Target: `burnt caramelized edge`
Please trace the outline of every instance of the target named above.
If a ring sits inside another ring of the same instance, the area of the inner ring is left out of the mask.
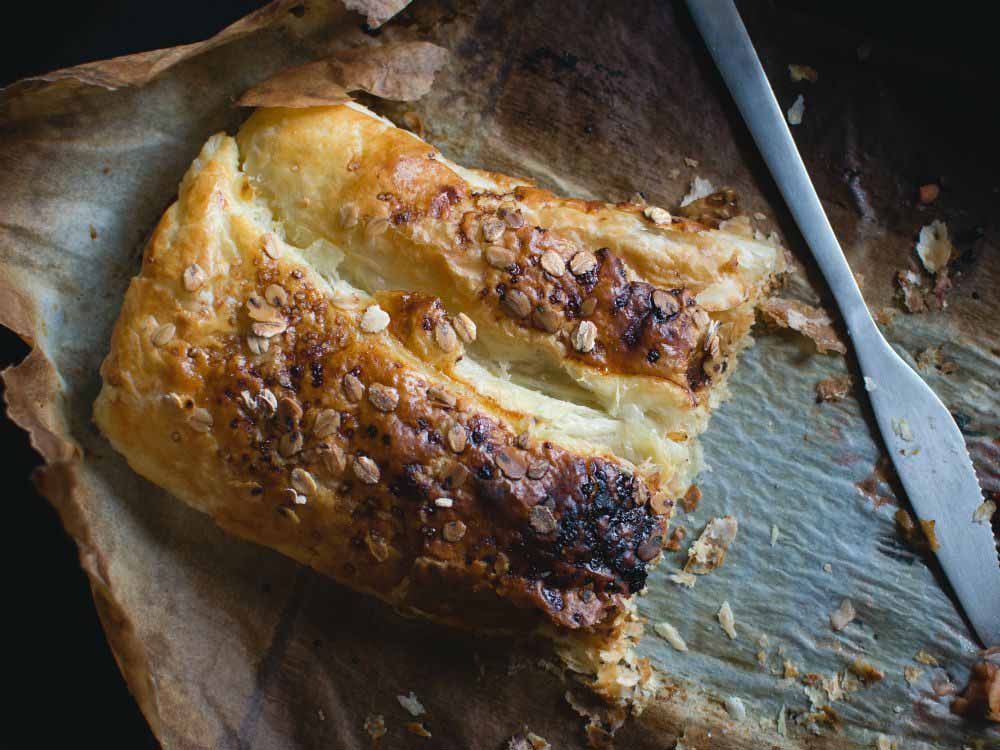
[[[359,331],[356,318],[341,311],[296,268],[288,269],[261,254],[254,258],[257,279],[247,283],[246,298],[280,285],[287,302],[276,309],[286,327],[270,340],[265,354],[254,354],[248,339],[234,332],[218,347],[180,352],[206,373],[205,386],[222,456],[252,501],[275,508],[278,523],[308,526],[317,504],[307,502],[312,483],[331,489],[338,498],[352,499],[350,557],[335,574],[364,588],[366,567],[390,562],[405,576],[423,557],[459,565],[486,579],[499,595],[542,611],[550,621],[567,628],[597,628],[621,611],[620,600],[644,588],[648,564],[659,554],[667,521],[650,507],[648,487],[617,461],[601,458],[584,459],[548,442],[539,443],[515,434],[462,395],[435,386],[425,376],[386,356],[375,341]],[[391,310],[389,332],[416,354],[434,346],[433,334],[445,314],[438,303],[415,295],[379,295]],[[453,501],[450,508],[435,504],[440,497]],[[252,324],[241,317],[241,329]]]

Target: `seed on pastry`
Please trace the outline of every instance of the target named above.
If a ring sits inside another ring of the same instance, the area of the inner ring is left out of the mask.
[[[653,292],[651,300],[654,307],[664,315],[668,316],[674,314],[679,311],[679,306],[677,301],[674,296],[664,290],[657,290]]]
[[[544,459],[534,459],[529,465],[527,471],[527,475],[529,479],[536,480],[543,478],[550,468],[550,464]]]
[[[188,416],[189,426],[197,432],[206,433],[210,431],[214,422],[212,414],[206,409],[201,407],[196,407]]]
[[[366,234],[371,237],[379,236],[385,233],[389,227],[389,223],[387,219],[383,218],[374,218],[367,223],[365,230]]]
[[[272,284],[267,287],[264,295],[267,302],[274,307],[284,307],[288,302],[288,295],[285,289],[281,286],[277,284]]]
[[[466,525],[461,521],[448,521],[443,528],[443,536],[445,540],[451,543],[457,543],[466,535]]]
[[[456,461],[448,464],[441,473],[440,478],[441,484],[447,488],[452,489],[457,489],[464,485],[470,474],[469,470],[461,463]]]
[[[381,475],[379,468],[374,460],[366,456],[357,456],[352,465],[353,473],[362,483],[372,485],[376,484],[379,480]]]
[[[279,259],[283,253],[283,248],[280,242],[274,234],[266,234],[263,239],[263,250],[269,257],[275,260]]]
[[[445,390],[436,386],[432,386],[427,389],[427,397],[432,400],[440,403],[449,408],[455,407],[457,403],[457,397]]]
[[[588,353],[593,351],[596,343],[597,329],[596,325],[589,321],[581,321],[574,330],[571,337],[572,344],[575,350],[581,353]]]
[[[596,256],[588,251],[579,251],[570,259],[569,266],[570,270],[573,274],[578,276],[586,274],[595,269],[597,265],[597,260]]]
[[[283,319],[279,311],[270,305],[265,298],[253,293],[249,295],[246,304],[248,315],[252,320],[262,322],[275,322]]]
[[[359,210],[356,204],[350,203],[344,203],[340,209],[340,220],[343,228],[352,228],[358,224],[359,220]]]
[[[247,344],[252,353],[259,355],[266,353],[269,349],[270,345],[269,339],[251,334],[247,336]]]
[[[266,321],[254,322],[251,326],[251,330],[255,336],[258,336],[266,339],[280,334],[287,330],[287,322],[283,320],[277,320],[273,321]]]
[[[333,409],[324,409],[317,414],[313,426],[313,433],[316,437],[321,439],[331,436],[339,430],[341,422],[340,413]]]
[[[553,513],[549,508],[542,505],[536,505],[531,510],[529,514],[529,522],[531,526],[537,533],[545,535],[554,532],[556,528],[556,520]]]
[[[281,422],[289,429],[293,426],[299,423],[303,414],[302,406],[294,398],[284,397],[278,403],[277,413]]]
[[[314,478],[308,471],[300,467],[296,467],[291,471],[290,480],[293,488],[299,493],[306,496],[310,496],[315,494],[318,488]]]
[[[162,347],[168,344],[174,337],[176,333],[176,326],[170,322],[159,326],[154,330],[151,336],[151,343],[155,346]]]
[[[497,213],[499,218],[504,221],[506,225],[512,229],[518,229],[524,226],[525,222],[521,211],[513,203],[505,203],[500,205]]]
[[[378,304],[370,306],[366,309],[361,318],[360,327],[363,332],[373,334],[383,331],[390,324],[390,317]]]
[[[532,314],[532,321],[535,326],[549,333],[553,333],[559,329],[562,323],[563,317],[559,312],[551,309],[541,308],[543,309],[536,309]]]
[[[454,504],[453,499],[448,497],[440,497],[435,499],[434,503],[436,507],[443,508],[452,508]]]
[[[348,401],[355,403],[360,402],[364,395],[365,386],[356,376],[351,373],[346,373],[342,380],[342,387],[344,394]]]
[[[669,212],[662,208],[654,206],[649,206],[644,209],[643,213],[645,217],[657,225],[663,225],[670,224],[672,219]]]
[[[496,218],[487,217],[482,223],[482,232],[485,240],[490,243],[495,242],[502,237],[506,227],[504,222]]]
[[[466,344],[470,344],[476,340],[477,334],[477,327],[475,323],[469,316],[464,313],[459,313],[454,322],[454,328],[460,339]]]
[[[368,398],[370,403],[378,410],[382,412],[393,412],[397,407],[400,399],[398,391],[394,388],[383,385],[379,383],[373,383],[368,390]]]
[[[256,399],[247,389],[240,392],[240,399],[247,410],[253,411],[256,409],[257,403]]]
[[[559,277],[563,275],[565,268],[565,264],[561,256],[553,251],[546,251],[541,257],[541,265],[544,271],[554,277]]]
[[[328,443],[324,442],[317,445],[316,450],[323,465],[330,473],[339,476],[345,471],[347,463],[344,451],[335,443]]]
[[[506,313],[512,317],[518,319],[522,319],[528,316],[531,311],[531,304],[530,300],[526,294],[517,289],[513,289],[508,291],[501,302],[501,306]]]
[[[516,259],[515,253],[511,250],[501,245],[488,245],[485,251],[484,255],[487,262],[491,267],[502,270],[508,268],[514,264]]]
[[[465,449],[467,442],[467,433],[464,427],[459,424],[454,424],[448,431],[446,435],[446,441],[449,448],[456,453],[461,453]]]
[[[207,279],[207,276],[201,267],[196,262],[187,267],[183,273],[183,284],[185,289],[190,292],[195,291],[202,287]]]
[[[456,351],[459,347],[459,341],[454,329],[448,321],[443,320],[438,322],[435,328],[434,335],[436,343],[444,352],[449,353]]]
[[[304,443],[304,439],[300,430],[293,430],[282,435],[278,442],[278,454],[284,458],[288,458],[298,453],[302,450]]]
[[[260,392],[259,397],[264,406],[264,410],[271,414],[277,413],[278,403],[277,398],[269,389],[265,388]]]
[[[524,478],[527,472],[527,468],[522,458],[511,449],[507,448],[497,452],[495,459],[497,465],[505,476],[509,479],[514,480],[518,480]]]

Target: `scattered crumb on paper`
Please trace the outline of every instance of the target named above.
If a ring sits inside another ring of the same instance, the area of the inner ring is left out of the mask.
[[[686,206],[698,200],[716,192],[716,189],[710,181],[699,176],[695,176],[691,181],[688,192],[682,199],[680,205]]]
[[[729,638],[734,640],[738,637],[735,626],[735,618],[728,600],[722,602],[722,604],[717,614],[718,620],[722,628]]]
[[[805,108],[804,95],[799,95],[787,112],[787,119],[789,124],[795,126],[796,126],[802,123]]]
[[[839,401],[846,397],[850,391],[853,383],[852,377],[848,375],[828,378],[818,382],[816,385],[816,396],[818,402],[834,402]]]
[[[738,530],[738,522],[734,516],[725,516],[711,519],[700,536],[691,546],[688,551],[688,559],[684,567],[684,572],[705,575],[716,569],[723,564],[729,547],[736,538]]]
[[[780,531],[777,525],[772,525],[770,535],[770,546],[775,546],[780,536]]]
[[[400,705],[409,713],[415,717],[425,714],[426,710],[413,691],[406,695],[397,695],[397,699]]]
[[[920,668],[907,666],[903,670],[904,678],[909,685],[914,685],[920,678],[923,674],[924,670]]]
[[[930,224],[921,228],[916,249],[917,254],[927,271],[933,274],[939,273],[947,264],[952,257],[954,248],[949,238],[949,234],[946,224],[936,219]]]
[[[939,666],[939,662],[935,657],[923,650],[919,650],[914,658],[918,662],[930,666]]]
[[[742,700],[736,696],[728,696],[725,700],[724,704],[727,712],[732,719],[736,721],[742,721],[746,719],[747,714],[745,706]]]
[[[411,733],[418,736],[431,739],[432,735],[422,722],[408,722],[403,724],[404,728]]]
[[[830,621],[832,628],[836,631],[840,631],[847,627],[848,624],[854,620],[856,616],[856,612],[852,602],[848,599],[844,599],[836,610],[830,614]]]
[[[343,0],[344,5],[350,10],[365,16],[367,25],[373,29],[379,27],[398,13],[409,4],[411,0]]]
[[[973,514],[973,522],[990,524],[992,519],[992,518],[996,512],[997,507],[995,502],[991,500],[986,500],[977,507]]]
[[[384,716],[377,714],[370,714],[365,718],[364,725],[364,729],[373,740],[381,737],[385,735],[387,730],[385,725]]]
[[[693,574],[680,571],[675,571],[668,575],[668,580],[678,585],[688,588],[693,588],[697,581],[697,577]]]
[[[688,647],[686,643],[675,626],[665,621],[661,621],[654,625],[654,632],[665,640],[676,650],[680,652],[688,652]]]
[[[771,298],[760,305],[760,310],[765,320],[780,327],[794,330],[810,338],[815,344],[820,354],[832,351],[844,354],[847,350],[846,346],[838,337],[832,325],[832,319],[825,311],[795,300],[779,298]]]
[[[788,68],[791,80],[795,82],[805,81],[810,82],[816,82],[818,79],[818,73],[812,66],[797,64],[790,64]]]
[[[868,376],[864,376],[864,387],[867,392],[873,392],[877,389],[877,385],[876,381],[872,378]]]

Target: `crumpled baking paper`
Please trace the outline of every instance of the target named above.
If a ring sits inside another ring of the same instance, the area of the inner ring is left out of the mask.
[[[208,520],[133,474],[95,430],[90,415],[110,331],[146,238],[204,140],[219,129],[234,132],[246,114],[234,101],[281,71],[365,46],[429,41],[450,51],[428,94],[409,104],[374,102],[387,116],[423,123],[427,137],[457,162],[533,177],[545,186],[578,196],[622,199],[640,190],[652,204],[674,208],[697,176],[737,190],[755,229],[784,236],[800,262],[784,295],[823,306],[822,287],[692,26],[680,7],[656,2],[508,4],[419,0],[374,35],[370,27],[403,3],[352,3],[367,19],[330,2],[275,3],[190,52],[169,51],[10,87],[0,100],[0,319],[34,346],[25,362],[5,374],[9,410],[47,461],[36,480],[76,540],[111,646],[140,707],[165,748],[370,748],[365,718],[382,715],[387,732],[377,747],[498,748],[528,728],[561,749],[585,745],[581,721],[563,696],[573,686],[539,647],[465,634],[406,619],[271,552],[224,535]],[[662,563],[638,605],[650,622],[672,622],[690,649],[680,653],[649,630],[641,648],[665,675],[662,695],[615,737],[620,748],[861,748],[882,741],[911,749],[998,743],[997,730],[958,719],[948,712],[949,691],[965,682],[977,651],[934,563],[900,542],[891,520],[900,496],[890,480],[867,483],[881,451],[861,392],[836,403],[815,403],[815,382],[851,371],[853,360],[819,354],[793,331],[762,335],[734,374],[731,400],[718,411],[704,440],[710,471],[699,481],[704,497],[696,511],[674,517],[692,540],[712,516],[735,515],[740,531],[722,566],[687,589],[667,578],[684,561],[686,544]],[[985,155],[969,156],[966,119],[948,109],[908,117],[906,56],[894,51],[859,62],[852,34],[797,15],[780,16],[769,4],[743,3],[742,10],[784,107],[804,92],[809,106],[795,133],[835,229],[890,339],[906,359],[939,344],[958,370],[924,372],[964,428],[985,489],[999,492],[996,291],[1000,269],[992,186],[996,170]],[[912,316],[899,311],[892,282],[898,270],[915,266],[915,235],[932,219],[946,220],[957,250],[947,308]],[[925,174],[949,175],[948,190],[931,206],[920,207],[912,196]],[[405,729],[412,718],[396,699],[412,690],[426,709],[427,740]],[[850,598],[858,617],[840,632],[830,629],[829,613]],[[860,688],[850,670],[855,658],[884,673],[884,680]],[[816,83],[789,81],[787,64],[809,64],[822,73]],[[737,638],[726,637],[716,617],[723,600],[732,606]],[[954,69],[923,66],[924,85],[961,78]],[[747,715],[738,722],[724,707],[739,697]],[[789,58],[789,40],[811,52],[807,59]]]

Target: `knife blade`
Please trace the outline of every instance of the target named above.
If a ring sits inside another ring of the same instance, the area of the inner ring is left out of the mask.
[[[1000,646],[1000,568],[996,541],[989,525],[972,521],[983,496],[963,436],[948,410],[932,390],[896,353],[875,325],[806,170],[759,59],[733,0],[686,0],[692,17],[839,307],[860,367],[881,435],[915,514],[923,521],[935,521],[934,530],[939,546],[935,552],[952,588],[976,634],[986,646]]]

